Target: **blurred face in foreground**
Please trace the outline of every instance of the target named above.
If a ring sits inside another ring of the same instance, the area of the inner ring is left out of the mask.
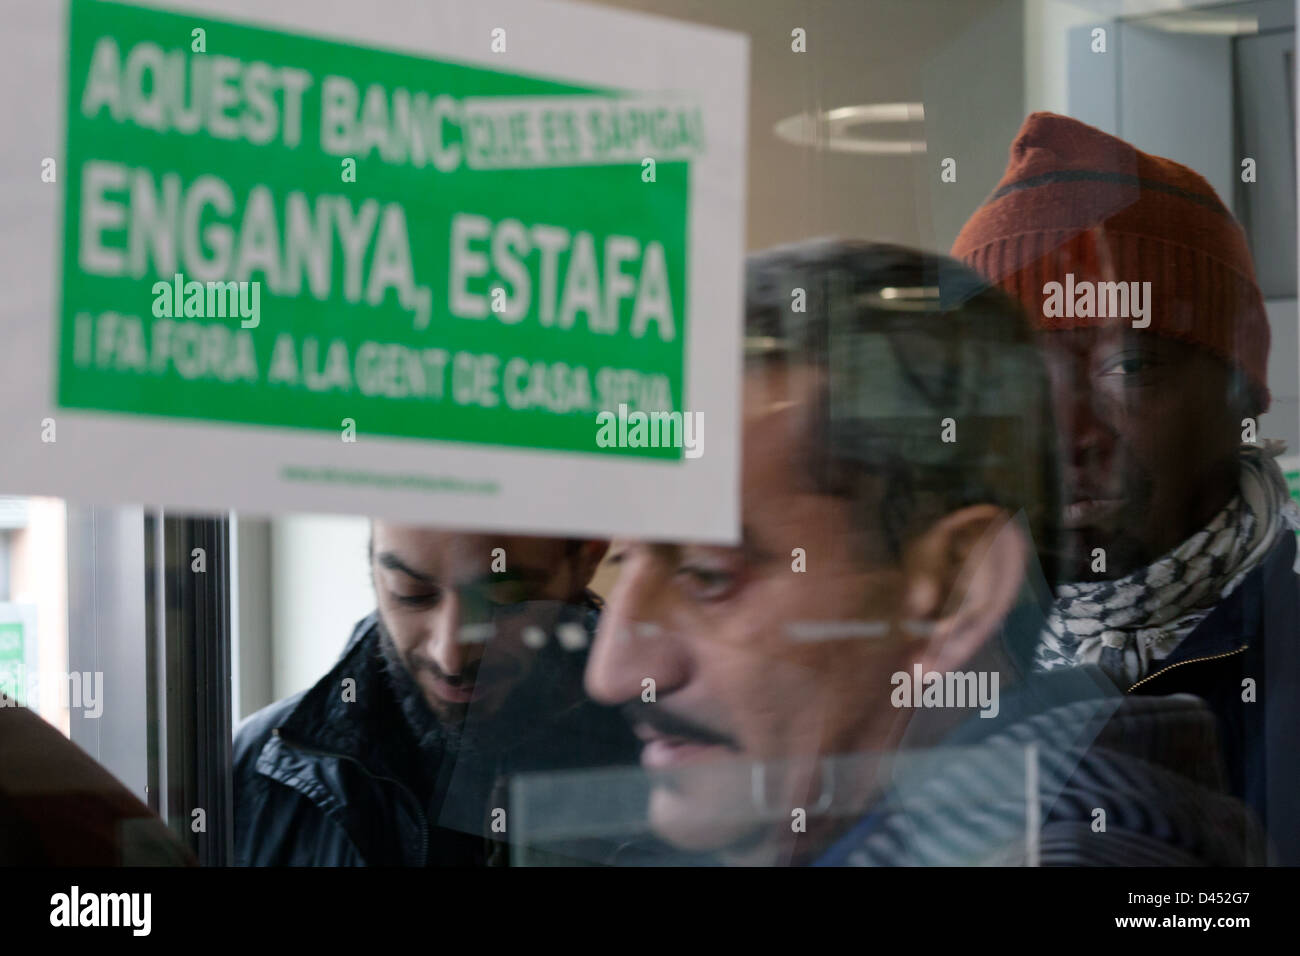
[[[604,542],[572,542],[558,539],[453,533],[376,521],[372,525],[371,567],[383,632],[431,711],[440,721],[457,724],[472,710],[488,718],[499,711],[511,693],[530,675],[536,661],[538,628],[548,642],[555,640],[553,629],[564,605],[578,604],[605,549]]]
[[[610,557],[621,566],[586,671],[586,690],[601,703],[622,704],[644,746],[640,762],[654,776],[648,813],[657,834],[680,848],[719,852],[728,863],[769,863],[796,860],[825,842],[810,812],[806,837],[791,834],[792,808],[816,806],[829,784],[816,765],[821,756],[883,749],[900,735],[908,713],[890,706],[891,675],[920,661],[928,670],[954,666],[988,635],[1006,587],[993,594],[988,580],[969,580],[961,614],[943,616],[966,553],[1005,514],[987,505],[962,509],[914,542],[902,562],[890,559],[869,533],[874,507],[817,490],[805,454],[812,402],[822,380],[808,367],[756,368],[747,372],[744,392],[742,502],[743,542],[738,548],[614,541]],[[836,773],[835,799],[868,797],[870,766],[863,760],[856,780]],[[816,625],[866,621],[880,626],[875,636],[830,636]],[[1012,578],[1013,595],[1024,553],[1002,547],[1000,582]],[[934,628],[929,639],[910,638],[901,623],[907,619],[926,619]],[[792,570],[794,548],[806,556],[806,572]],[[646,679],[654,680],[654,702],[646,701]]]

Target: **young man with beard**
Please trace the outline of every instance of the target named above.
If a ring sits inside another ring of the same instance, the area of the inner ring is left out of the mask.
[[[1216,715],[1231,786],[1263,819],[1280,862],[1300,865],[1300,585],[1295,572],[1297,514],[1274,456],[1280,449],[1254,440],[1258,417],[1268,408],[1269,325],[1244,233],[1205,179],[1183,165],[1144,153],[1113,136],[1064,116],[1035,112],[1011,145],[1009,166],[994,192],[958,235],[952,253],[1020,300],[1036,328],[1052,380],[1053,404],[1061,426],[1065,538],[1063,580],[1036,658],[1043,670],[1090,662],[1104,670],[1120,691],[1137,695],[1196,694],[1207,701]]]
[[[374,521],[369,558],[378,609],[357,625],[337,665],[312,688],[249,716],[237,731],[235,743],[236,861],[243,865],[408,865],[471,866],[505,862],[510,835],[504,781],[513,772],[615,763],[629,758],[632,741],[618,717],[584,698],[580,679],[600,601],[586,589],[606,547],[604,542],[451,533]]]
[[[1076,668],[1028,680],[1028,665],[1041,619],[1037,550],[1050,562],[1056,537],[1056,472],[1047,376],[1019,307],[951,259],[887,246],[819,240],[751,255],[747,261],[746,356],[742,410],[742,542],[732,547],[619,540],[610,546],[619,570],[584,678],[594,700],[623,707],[643,745],[649,830],[687,858],[645,851],[613,862],[694,861],[742,865],[1241,863],[1258,858],[1249,820],[1241,804],[1223,793],[1212,716],[1196,698],[1124,699],[1092,668]],[[952,677],[969,678],[963,697],[947,696]]]

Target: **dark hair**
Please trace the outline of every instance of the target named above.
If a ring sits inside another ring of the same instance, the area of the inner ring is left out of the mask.
[[[562,540],[564,541],[564,555],[566,559],[571,559],[579,553],[583,545],[587,543],[587,539],[575,538],[567,538]],[[368,535],[367,556],[368,563],[372,563],[374,558],[373,547],[373,528],[374,518],[370,518],[370,523],[371,527]]]
[[[883,536],[891,555],[898,559],[909,540],[943,516],[968,505],[990,503],[1023,515],[1048,582],[1055,581],[1059,496],[1056,441],[1047,375],[1021,306],[973,271],[947,257],[890,245],[844,240],[813,240],[749,255],[746,273],[746,361],[810,364],[826,373],[806,451],[817,488],[855,499],[874,515],[863,514],[863,530]]]

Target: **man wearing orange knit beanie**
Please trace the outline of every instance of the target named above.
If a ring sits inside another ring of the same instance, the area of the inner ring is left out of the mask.
[[[1061,439],[1065,540],[1061,557],[1062,577],[1036,662],[1044,670],[1083,662],[1099,664],[1123,691],[1142,694],[1192,693],[1205,698],[1217,715],[1232,788],[1261,815],[1282,862],[1300,863],[1300,585],[1294,570],[1299,515],[1273,456],[1281,449],[1253,441],[1257,419],[1268,407],[1268,323],[1244,233],[1204,178],[1179,163],[1147,154],[1097,129],[1060,115],[1033,113],[1014,140],[1003,179],[958,235],[951,253],[1018,298],[1037,328],[1049,370]]]

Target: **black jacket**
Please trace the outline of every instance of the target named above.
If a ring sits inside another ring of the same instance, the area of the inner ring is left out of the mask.
[[[1296,553],[1296,535],[1284,533],[1262,563],[1244,579],[1153,673],[1126,690],[1133,695],[1193,694],[1205,700],[1219,721],[1218,730],[1230,792],[1243,799],[1263,822],[1273,849],[1273,863],[1300,865],[1300,580],[1293,569]]]
[[[504,835],[493,830],[494,810],[507,808],[506,782],[512,773],[635,761],[637,743],[618,713],[583,699],[557,714],[539,714],[520,739],[498,753],[453,756],[419,747],[403,716],[380,655],[376,614],[360,621],[336,666],[311,688],[251,715],[237,728],[234,747],[235,861],[237,865],[342,865],[467,866],[501,864],[508,860],[509,819]],[[355,701],[343,702],[343,679],[355,679]],[[569,653],[570,663],[580,674],[586,654]]]

